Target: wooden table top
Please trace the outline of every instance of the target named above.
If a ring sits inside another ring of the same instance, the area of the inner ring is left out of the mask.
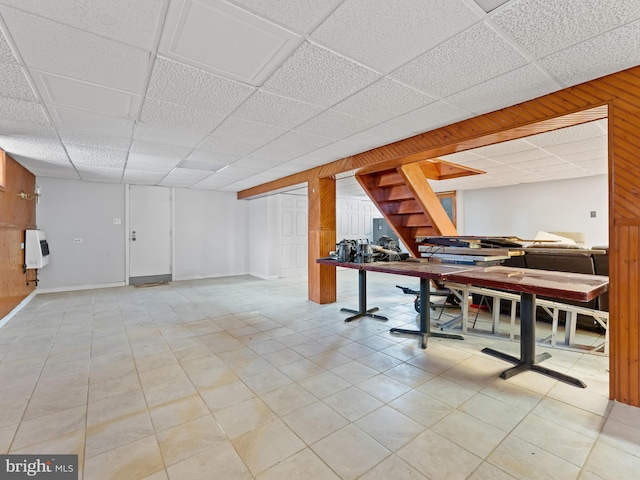
[[[446,281],[501,289],[515,292],[541,295],[568,300],[587,302],[603,293],[608,289],[609,279],[605,276],[553,271],[537,270],[533,269],[497,266],[481,267],[447,275]]]
[[[498,266],[482,267],[413,260],[397,262],[343,263],[328,259],[318,259],[317,263],[354,269],[447,281],[464,284],[495,288],[514,292],[541,295],[568,300],[587,302],[608,290],[609,277],[584,274]]]

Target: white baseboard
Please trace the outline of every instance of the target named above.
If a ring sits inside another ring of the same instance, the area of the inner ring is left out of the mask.
[[[98,289],[119,287],[126,286],[124,282],[118,282],[116,283],[87,285],[69,286],[49,288],[36,288],[36,294],[56,293],[77,291],[86,290]]]
[[[34,298],[37,292],[34,290],[6,315],[0,320],[0,329],[7,323],[23,308]]]
[[[235,273],[213,274],[196,275],[178,276],[180,277],[174,276],[173,281],[199,280],[204,279],[217,278],[238,276],[249,275],[253,275],[247,272],[243,272],[241,273]]]

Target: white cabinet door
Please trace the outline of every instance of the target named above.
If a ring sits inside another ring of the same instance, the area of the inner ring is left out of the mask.
[[[288,277],[303,276],[307,274],[308,268],[307,248],[308,240],[307,215],[307,201],[306,197],[287,195],[282,195],[280,199],[280,277]]]

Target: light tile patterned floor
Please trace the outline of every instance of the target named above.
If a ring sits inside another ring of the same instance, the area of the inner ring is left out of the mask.
[[[640,410],[608,401],[608,358],[556,349],[545,365],[585,380],[588,389],[576,389],[539,374],[525,373],[506,381],[497,376],[510,365],[480,353],[486,345],[517,354],[518,343],[468,334],[464,341],[430,339],[427,351],[418,348],[418,338],[389,335],[389,327],[416,326],[412,299],[395,288],[396,283],[415,287],[409,279],[374,273],[368,275],[369,303],[390,319],[385,323],[370,318],[347,323],[338,308],[357,306],[357,272],[338,271],[339,302],[322,306],[307,301],[306,279],[260,280],[249,276],[182,282],[147,288],[130,287],[38,295],[0,330],[0,453],[78,453],[83,479],[315,479],[468,479],[609,479],[636,478],[640,467]]]

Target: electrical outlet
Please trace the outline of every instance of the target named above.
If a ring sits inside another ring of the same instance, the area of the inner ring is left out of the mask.
[[[74,238],[74,243],[82,243],[83,239],[81,238]]]
[[[123,222],[121,222],[121,218],[113,218],[113,224],[115,225],[119,225]]]

